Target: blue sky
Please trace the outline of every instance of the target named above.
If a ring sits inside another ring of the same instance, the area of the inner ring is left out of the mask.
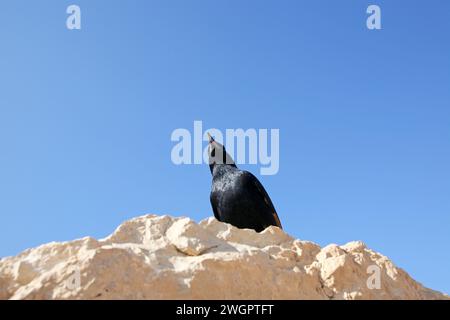
[[[14,255],[27,248],[51,241],[69,240],[85,236],[103,237],[110,233],[124,220],[147,213],[188,216],[198,221],[212,215],[209,200],[211,174],[207,165],[175,166],[170,159],[172,130],[179,128],[192,130],[194,120],[202,120],[205,128],[280,128],[280,170],[277,175],[260,177],[272,198],[287,232],[297,237],[324,245],[359,240],[390,258],[424,285],[450,293],[450,243],[450,169],[450,5],[448,1],[274,1],[138,0],[130,1],[15,1],[2,1],[0,13],[0,218],[0,256]],[[76,3],[82,9],[82,31],[68,31],[65,26],[67,5]],[[366,27],[366,7],[377,3],[382,9],[382,31],[369,31]],[[258,175],[259,165],[242,166]]]

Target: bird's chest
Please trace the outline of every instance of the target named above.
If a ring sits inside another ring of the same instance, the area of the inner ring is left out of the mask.
[[[214,180],[212,186],[212,193],[214,196],[214,198],[218,200],[218,202],[228,201],[232,201],[237,199],[241,197],[243,189],[242,182],[238,173],[234,175],[230,175],[224,176]]]
[[[236,186],[236,182],[234,179],[230,179],[230,177],[223,177],[214,181],[213,180],[212,188],[212,192],[218,193],[229,192],[234,190]]]

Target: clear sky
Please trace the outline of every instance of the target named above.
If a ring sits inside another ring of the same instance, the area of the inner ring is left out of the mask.
[[[170,159],[172,130],[179,128],[192,130],[194,120],[202,120],[205,128],[280,128],[280,172],[272,176],[260,176],[258,164],[242,166],[258,175],[273,200],[286,231],[296,237],[324,245],[359,240],[390,258],[424,285],[449,293],[450,289],[450,195],[450,2],[446,0],[398,1],[236,0],[44,1],[9,0],[0,4],[0,256],[14,255],[27,248],[51,241],[69,240],[85,236],[104,237],[126,219],[148,213],[188,216],[198,221],[212,215],[209,200],[211,176],[207,165],[175,166]],[[369,31],[366,27],[366,7],[377,3],[382,9],[382,31]],[[66,27],[66,7],[71,4],[80,5],[82,12],[82,30],[69,31]]]

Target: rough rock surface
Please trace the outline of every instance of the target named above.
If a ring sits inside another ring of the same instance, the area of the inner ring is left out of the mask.
[[[404,271],[396,266],[386,257],[369,249],[361,242],[352,242],[342,246],[332,244],[322,248],[311,242],[294,239],[276,227],[271,227],[259,234],[251,230],[242,230],[210,218],[198,224],[187,218],[147,215],[125,222],[111,235],[99,241],[89,237],[65,243],[51,243],[27,250],[15,257],[8,257],[0,260],[0,299],[448,299],[448,296],[424,287],[415,281]]]

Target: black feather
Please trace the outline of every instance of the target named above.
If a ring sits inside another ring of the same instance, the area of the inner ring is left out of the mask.
[[[282,228],[281,224],[273,204],[269,196],[263,186],[255,176],[249,172],[239,170],[226,152],[224,147],[212,139],[210,143],[210,167],[213,178],[210,199],[214,214],[217,220],[231,224],[239,228],[246,228],[253,229],[260,232],[270,226],[275,226]],[[217,153],[221,154],[218,161],[214,158]]]

